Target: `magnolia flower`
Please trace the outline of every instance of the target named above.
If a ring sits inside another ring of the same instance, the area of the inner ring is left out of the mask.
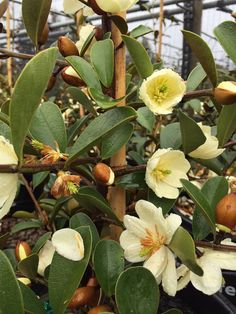
[[[38,270],[37,271],[39,275],[44,276],[44,272],[47,267],[51,264],[55,250],[54,246],[53,246],[51,241],[47,240],[45,244],[41,249],[39,252],[38,256],[39,256]]]
[[[150,76],[145,80],[143,82],[140,88],[140,92],[139,97],[151,111],[155,114],[169,114],[173,111],[173,106],[177,105],[183,97],[186,90],[186,86],[184,82],[181,77],[177,73],[170,69],[163,69],[159,71],[156,71]]]
[[[83,9],[83,15],[86,16],[90,16],[94,15],[94,13],[92,9],[79,1],[80,0],[64,0],[63,5],[65,14],[74,14],[78,11],[82,9]]]
[[[211,295],[217,292],[221,288],[223,280],[221,269],[230,270],[236,271],[236,252],[224,252],[211,249],[204,248],[204,251],[201,247],[201,250],[203,254],[198,260],[198,265],[202,268],[204,273],[203,276],[199,276],[190,271],[185,265],[181,265],[177,270],[178,282],[178,290],[180,290],[187,286],[190,281],[196,289],[208,295]],[[226,239],[221,242],[221,244],[231,245],[235,245],[230,239]]]
[[[186,174],[190,168],[190,164],[185,158],[184,153],[178,150],[173,150],[169,149],[158,149],[147,162],[146,173],[145,179],[148,186],[154,191],[157,196],[161,198],[163,197],[173,199],[177,198],[179,194],[178,188],[182,187],[180,179],[188,179]]]
[[[84,45],[84,44],[92,32],[93,32],[95,28],[96,27],[90,24],[85,24],[87,25],[82,26],[79,33],[79,41],[76,42],[76,46],[79,52],[80,54],[81,52],[81,50]],[[93,43],[97,42],[96,41],[95,36],[86,51],[85,55],[89,55],[91,47],[92,47]]]
[[[223,81],[225,82],[221,82],[214,91],[214,97],[217,103],[223,105],[227,105],[236,102],[236,82],[230,81]]]
[[[16,195],[17,189],[18,176],[17,174],[7,173],[1,173],[0,176],[0,219],[4,217],[10,210],[12,204]],[[18,159],[15,153],[13,146],[2,136],[0,136],[0,165],[4,165],[8,164],[17,165],[18,163]]]
[[[139,0],[108,0],[110,1],[104,0],[96,0],[96,3],[102,11],[112,13],[116,13],[128,10],[131,7]]]
[[[218,156],[223,153],[225,149],[218,149],[218,145],[219,145],[218,139],[214,136],[211,135],[211,127],[203,125],[201,124],[203,123],[198,123],[199,126],[203,132],[206,138],[206,141],[196,149],[188,154],[192,157],[194,158],[205,159],[212,159]]]
[[[139,217],[139,218],[127,215],[124,218],[124,224],[127,230],[123,231],[120,237],[120,243],[124,251],[124,256],[128,261],[133,263],[144,262],[143,266],[151,271],[157,280],[158,284],[162,281],[163,288],[169,295],[174,296],[177,289],[177,276],[175,264],[175,257],[168,247],[169,244],[174,234],[180,225],[181,223],[181,217],[175,214],[170,214],[167,218],[163,218],[162,209],[155,206],[151,203],[143,200],[141,200],[136,203],[135,209]]]

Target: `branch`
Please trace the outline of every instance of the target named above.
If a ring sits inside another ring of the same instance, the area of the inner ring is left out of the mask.
[[[208,242],[200,241],[195,241],[196,246],[199,247],[206,248],[210,248],[214,250],[228,252],[236,252],[236,245],[230,245],[216,244]]]
[[[236,145],[236,141],[231,141],[227,143],[223,146],[223,148],[227,148],[232,147]]]
[[[206,96],[212,97],[213,95],[213,89],[207,89],[203,90],[198,90],[194,91],[186,92],[182,100],[185,101],[187,100],[196,98],[201,97],[208,97]]]

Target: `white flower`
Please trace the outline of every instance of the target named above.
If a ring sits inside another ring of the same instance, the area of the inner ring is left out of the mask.
[[[95,27],[96,26],[94,26],[90,24],[85,24],[87,25],[82,26],[79,33],[79,41],[76,42],[76,46],[80,54],[82,48],[84,45],[84,44],[90,35],[93,31]],[[85,55],[89,55],[90,50],[92,46],[96,41],[95,36],[86,51]]]
[[[173,253],[169,250],[168,246],[174,234],[182,222],[180,216],[171,213],[167,218],[163,217],[161,208],[158,208],[151,203],[143,200],[141,200],[136,203],[135,209],[139,217],[139,218],[127,215],[124,218],[124,224],[127,230],[123,231],[120,238],[120,243],[124,251],[124,255],[127,260],[133,263],[144,262],[143,266],[151,271],[157,280],[158,284],[162,281],[163,288],[169,295],[174,296],[177,289],[177,276],[175,264],[175,259]]]
[[[44,276],[44,272],[47,267],[51,264],[55,250],[54,246],[53,246],[51,241],[47,240],[45,244],[41,249],[39,252],[38,257],[39,255],[39,261],[38,268],[37,272],[42,276]]]
[[[0,173],[0,219],[4,217],[10,210],[12,204],[16,195],[17,189],[18,174],[2,173]],[[4,165],[8,164],[17,165],[18,163],[18,159],[15,153],[13,146],[2,136],[0,136],[0,165]]]
[[[221,269],[230,270],[236,271],[236,252],[226,252],[209,249],[204,248],[204,250],[201,248],[203,255],[197,260],[199,265],[203,270],[204,273],[203,276],[199,276],[190,271],[185,265],[181,265],[177,270],[178,279],[178,290],[180,290],[187,286],[190,281],[196,289],[208,295],[211,295],[217,292],[222,287],[223,279]],[[220,243],[222,244],[231,245],[235,245],[230,239],[226,239]]]
[[[199,126],[203,132],[206,138],[206,141],[196,149],[188,154],[192,157],[194,158],[207,159],[211,159],[216,157],[223,153],[225,149],[218,149],[218,145],[219,145],[218,139],[214,136],[211,135],[211,127],[203,125],[201,124],[203,123],[198,123]]]
[[[79,1],[80,0],[64,0],[63,5],[65,14],[74,14],[78,11],[82,9],[83,9],[83,15],[85,16],[89,16],[94,15],[94,13],[92,9]]]
[[[96,2],[100,9],[104,11],[104,12],[115,13],[122,12],[127,10],[135,4],[138,0],[100,0],[96,0]]]
[[[184,153],[178,150],[173,150],[169,149],[158,149],[147,162],[146,173],[145,179],[148,186],[154,191],[157,196],[161,198],[163,197],[173,199],[177,198],[179,194],[178,188],[183,187],[179,179],[188,179],[186,174],[189,170],[190,166],[189,162],[185,158]]]
[[[181,77],[177,73],[170,69],[163,69],[159,71],[156,71],[150,76],[145,80],[143,82],[140,88],[140,92],[139,97],[151,111],[155,114],[170,114],[173,110],[173,106],[177,105],[182,99],[186,90],[186,85]]]

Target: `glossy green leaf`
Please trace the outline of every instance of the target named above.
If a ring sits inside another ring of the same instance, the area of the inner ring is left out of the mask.
[[[88,187],[81,187],[78,192],[78,193],[74,195],[74,198],[86,209],[90,209],[94,210],[94,207],[98,209],[110,218],[114,220],[118,225],[123,226],[121,222],[118,218],[114,213],[112,209],[108,203],[99,192],[97,192],[94,188]]]
[[[119,107],[121,108],[116,108],[108,111],[93,120],[89,125],[82,133],[76,141],[72,148],[69,159],[67,163],[68,165],[73,161],[80,155],[92,147],[105,136],[107,135],[120,125],[129,121],[136,118],[136,112],[132,108],[124,107]]]
[[[124,145],[126,145],[132,135],[134,129],[132,124],[130,123],[125,123],[120,126],[119,126],[115,129],[114,129],[112,133],[104,137],[101,146],[101,157],[102,159],[106,159],[111,157]]]
[[[5,234],[0,235],[0,249],[2,249],[6,247],[7,242],[10,235],[9,233],[5,233]]]
[[[197,89],[197,88],[202,82],[206,77],[207,75],[203,68],[201,64],[198,64],[190,73],[188,77],[186,85],[187,91],[192,91]]]
[[[67,87],[67,92],[71,95],[73,99],[77,101],[89,112],[93,114],[93,116],[97,116],[97,113],[90,99],[86,96],[84,92],[82,92],[79,88],[75,87],[69,87],[68,89]]]
[[[24,308],[27,313],[38,314],[46,314],[45,310],[44,309],[43,302],[39,300],[39,299],[33,291],[32,289],[20,282],[19,283],[20,289],[23,297],[24,307]]]
[[[152,132],[153,129],[155,124],[155,117],[153,113],[146,107],[142,107],[137,110],[137,116],[138,114],[137,121],[137,122],[141,124],[144,127],[150,132]]]
[[[43,171],[45,172],[41,172],[34,174],[33,175],[32,185],[33,183],[33,189],[35,189],[47,178],[50,173],[49,171]]]
[[[31,220],[27,221],[24,221],[17,224],[13,226],[11,230],[11,234],[13,234],[19,232],[23,230],[35,228],[39,228],[42,227],[42,223],[38,220]]]
[[[236,44],[235,40],[236,32],[236,23],[233,21],[225,21],[217,26],[214,30],[214,33],[217,39],[228,55],[232,61],[236,64]]]
[[[150,59],[144,46],[135,39],[131,37],[123,35],[122,38],[132,58],[138,72],[141,77],[141,78],[145,79],[153,73],[153,66]]]
[[[49,240],[51,238],[51,234],[53,233],[50,232],[48,232],[46,233],[39,238],[35,244],[32,250],[32,253],[38,253],[42,247],[43,247],[47,240]]]
[[[5,314],[11,314],[15,313],[20,314],[24,314],[24,311],[23,298],[20,290],[19,283],[15,276],[14,272],[10,263],[8,259],[4,253],[0,250],[0,270],[1,268],[0,275],[0,313]]]
[[[180,126],[182,138],[182,142],[185,154],[187,154],[193,151],[201,145],[206,141],[206,138],[201,129],[194,120],[189,117],[184,113],[181,111],[179,111],[179,116]],[[191,135],[191,136],[188,135],[192,134]]]
[[[117,99],[113,99],[113,98],[103,94],[103,93],[95,89],[91,88],[89,90],[90,95],[99,107],[103,108],[104,109],[108,109],[117,106],[117,104],[121,103],[125,98],[126,97],[122,97]]]
[[[5,123],[1,121],[0,122],[0,135],[4,136],[6,139],[10,140],[11,138],[11,131],[9,126]]]
[[[94,263],[94,268],[97,279],[102,289],[107,296],[111,296],[115,294],[115,288],[117,280],[119,276],[124,269],[124,254],[123,250],[120,245],[116,242],[111,240],[101,240],[96,246],[93,259]]]
[[[38,44],[38,40],[43,31],[43,29],[47,21],[51,5],[52,0],[23,0],[22,3],[22,14],[25,27],[28,35],[36,47]]]
[[[8,8],[9,4],[9,0],[2,0],[0,4],[0,17],[1,19],[3,15],[4,15]]]
[[[97,73],[100,80],[105,87],[109,87],[112,85],[114,73],[114,45],[112,40],[110,39],[105,39],[107,40],[98,41],[94,43],[91,49],[90,56],[91,62],[94,68]]]
[[[10,124],[10,121],[8,115],[0,111],[0,121],[1,121],[8,125]]]
[[[90,258],[92,245],[92,236],[89,227],[81,227],[76,229],[81,235],[84,242],[85,254],[84,258],[80,261],[72,261],[63,257],[56,253],[55,253],[50,267],[49,278],[49,299],[54,313],[60,314],[64,313],[66,308],[76,289],[78,287],[86,269]]]
[[[82,79],[87,85],[88,87],[93,88],[100,90],[101,90],[101,85],[97,74],[90,64],[84,59],[78,56],[70,56],[65,59],[68,61],[68,62],[74,69],[79,75]]]
[[[122,35],[123,34],[127,34],[128,30],[128,25],[124,18],[118,15],[111,15],[110,18],[114,23],[120,31]]]
[[[132,313],[139,314],[156,314],[158,309],[160,296],[159,292],[159,288],[157,284],[156,280],[152,273],[147,269],[143,267],[140,266],[136,267],[129,268],[120,275],[117,282],[115,294],[117,306],[120,314],[128,314]]]
[[[67,138],[64,120],[63,120],[61,112],[57,105],[52,102],[45,102],[37,109],[33,117],[32,122],[30,128],[30,132],[33,137],[37,140],[56,149],[56,143],[58,144],[61,152],[64,152],[67,146]]]
[[[26,277],[31,279],[35,279],[37,275],[38,264],[39,262],[39,258],[37,254],[31,254],[19,262],[18,267],[19,271]]]
[[[90,117],[91,116],[87,115],[79,119],[77,119],[73,125],[69,127],[68,132],[68,146],[71,146],[73,143],[75,139],[79,134],[81,130],[86,124],[89,121]]]
[[[169,214],[168,213],[173,207],[176,201],[176,199],[172,199],[162,198],[157,197],[155,193],[151,190],[149,188],[148,193],[148,201],[149,201],[155,205],[157,207],[161,207],[163,215]]]
[[[219,141],[219,145],[222,147],[229,140],[233,133],[236,129],[236,104],[232,104],[232,105],[223,106],[223,107],[220,114],[217,125],[217,137]]]
[[[143,25],[139,25],[130,32],[130,36],[131,36],[135,38],[137,38],[148,34],[154,31],[153,30],[153,29],[147,26]]]
[[[161,148],[168,148],[179,149],[182,143],[181,131],[179,122],[176,122],[169,124],[162,128],[161,127],[160,138],[160,144]]]
[[[40,102],[47,85],[56,61],[57,52],[57,48],[49,48],[39,53],[28,62],[18,78],[14,88],[10,106],[10,122],[12,133],[12,140],[14,148],[20,162],[22,161],[22,155],[24,142],[34,114]]]
[[[145,180],[145,172],[143,171],[138,171],[140,172],[136,172],[124,175],[121,177],[116,179],[115,183],[116,185],[117,186],[127,190],[132,189],[130,190],[137,189],[146,189],[147,187]]]
[[[184,228],[180,227],[179,227],[172,238],[171,242],[168,246],[180,259],[190,270],[200,276],[202,276],[203,272],[201,268],[197,263],[196,259],[195,248],[194,242],[191,236]]]
[[[207,223],[211,229],[211,233],[212,232],[214,236],[216,232],[215,227],[215,216],[208,201],[205,197],[203,193],[193,184],[187,180],[181,178],[181,182],[185,191],[187,192],[190,197],[198,207],[201,211],[202,215],[204,216]]]
[[[184,38],[199,61],[201,63],[202,67],[206,73],[210,80],[214,88],[215,86],[216,88],[218,79],[217,74],[215,61],[213,56],[211,50],[208,45],[201,37],[196,34],[189,31],[183,30],[182,33],[183,31]]]

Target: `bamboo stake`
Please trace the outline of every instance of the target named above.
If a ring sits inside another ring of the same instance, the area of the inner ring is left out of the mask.
[[[7,12],[6,21],[7,43],[7,49],[10,50],[11,48],[11,37],[10,20],[10,7],[8,7]],[[11,90],[12,86],[12,58],[8,58],[7,61],[7,71],[8,85]]]
[[[125,96],[126,92],[126,62],[125,47],[122,45],[120,45],[122,41],[121,34],[117,27],[112,22],[112,37],[115,47],[120,47],[116,49],[115,60],[115,65],[114,88],[114,98],[119,98]],[[125,190],[118,187],[110,187],[108,195],[108,199],[112,208],[117,216],[121,219],[122,221],[126,211],[126,195]],[[126,165],[126,150],[125,146],[112,157],[110,163],[111,167],[122,167]],[[111,229],[111,235],[113,239],[118,240],[122,229],[112,224]],[[120,13],[119,15],[124,18],[126,17],[126,13]],[[125,106],[125,101],[124,101],[118,105],[121,106]]]
[[[164,0],[160,0],[160,4],[159,21],[159,28],[158,43],[158,47],[157,60],[160,60],[161,59],[162,49],[163,31],[163,27],[164,15]]]

